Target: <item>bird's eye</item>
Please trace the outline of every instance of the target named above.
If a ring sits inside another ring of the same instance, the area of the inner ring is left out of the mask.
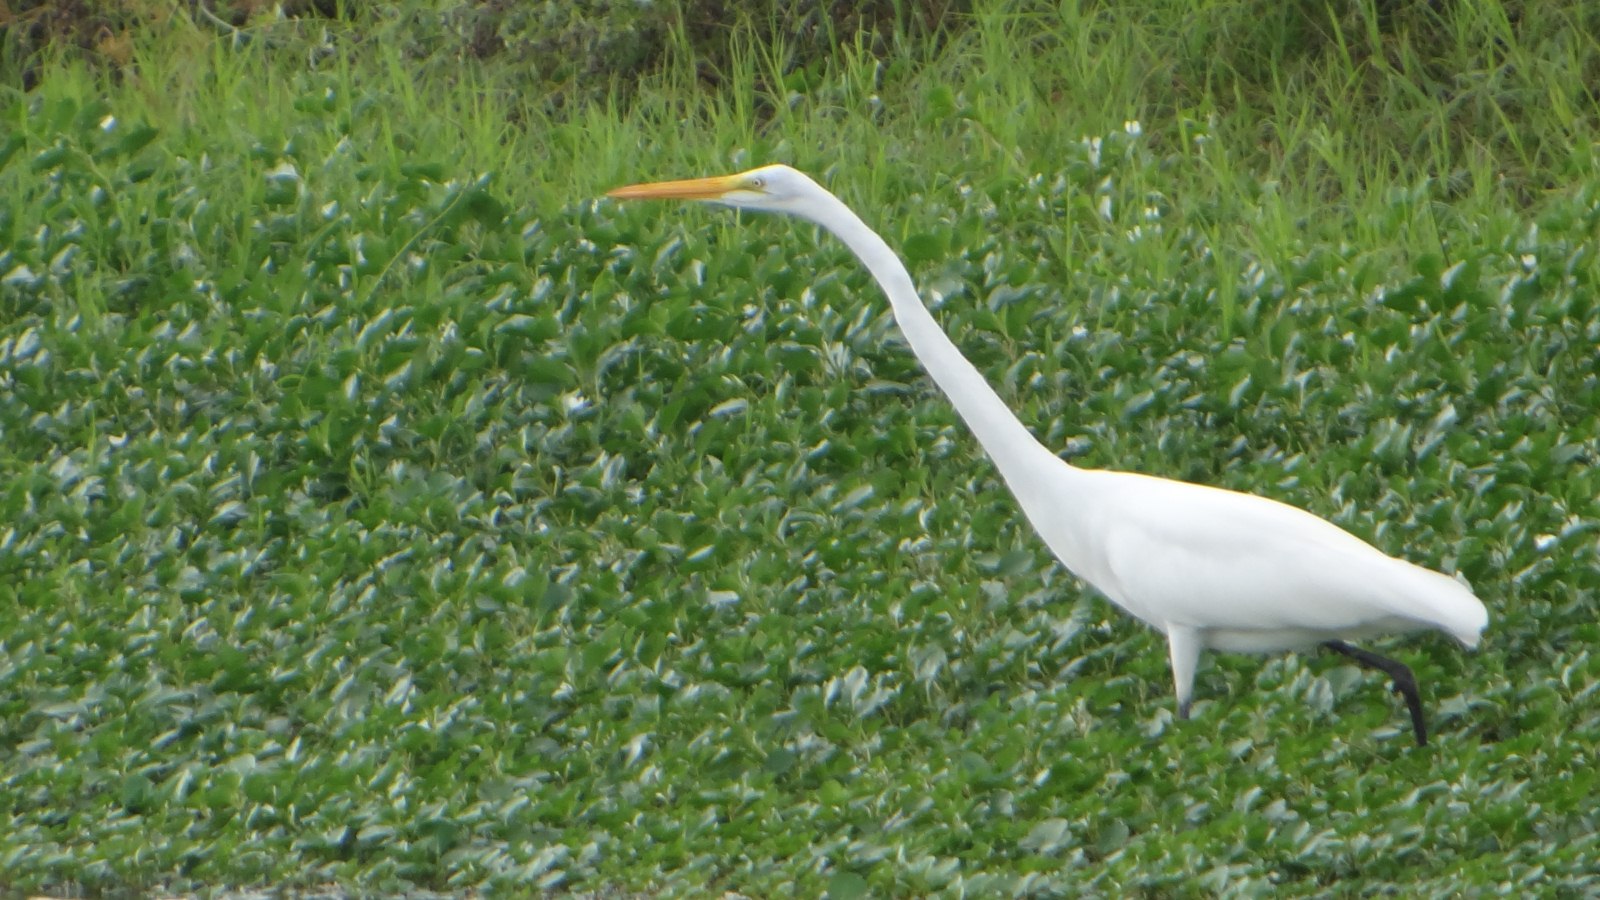
[[[761,190],[765,188],[766,184],[765,179],[760,176],[755,176],[750,179],[749,184],[753,189]]]

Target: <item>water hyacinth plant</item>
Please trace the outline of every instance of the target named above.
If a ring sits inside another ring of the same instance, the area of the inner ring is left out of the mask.
[[[880,57],[851,46],[801,66],[777,47],[735,46],[719,91],[700,87],[693,60],[671,55],[621,103],[550,109],[492,62],[415,56],[429,17],[262,24],[238,42],[173,20],[132,37],[132,74],[46,59],[36,88],[0,93],[0,886],[20,891],[125,893],[331,886],[352,893],[572,890],[672,896],[1221,893],[1593,893],[1596,865],[1597,627],[1597,222],[1590,34],[1578,4],[1542,6],[1505,31],[1488,3],[1459,3],[1439,31],[1386,32],[1377,4],[1360,4],[1386,53],[1209,55],[1211,26],[1293,30],[1294,22],[1191,0],[1150,13],[980,3],[938,49]],[[811,230],[763,218],[649,213],[594,199],[617,183],[772,162],[805,168],[885,230],[941,326],[1039,440],[1078,464],[1202,482],[1298,504],[1391,553],[1467,576],[1494,618],[1476,655],[1433,637],[1373,645],[1414,668],[1436,733],[1421,753],[1377,677],[1330,655],[1212,656],[1198,668],[1194,722],[1173,718],[1165,648],[1053,564],[847,251]]]

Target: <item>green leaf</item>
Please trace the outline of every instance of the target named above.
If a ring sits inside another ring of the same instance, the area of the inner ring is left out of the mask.
[[[859,874],[841,871],[832,875],[828,882],[826,896],[832,900],[859,900],[870,895],[870,886],[867,880]]]

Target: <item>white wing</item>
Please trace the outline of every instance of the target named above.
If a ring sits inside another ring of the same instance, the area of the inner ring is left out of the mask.
[[[1484,608],[1468,590],[1453,579],[1389,556],[1325,520],[1283,503],[1229,491],[1127,473],[1104,473],[1115,481],[1096,517],[1102,528],[1098,549],[1102,560],[1079,573],[1114,601],[1163,629],[1169,624],[1236,632],[1317,632],[1332,636],[1411,627],[1439,627],[1472,644],[1486,623]]]

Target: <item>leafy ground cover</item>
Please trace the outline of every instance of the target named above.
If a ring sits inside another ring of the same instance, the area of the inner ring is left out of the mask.
[[[1594,801],[1600,694],[1596,639],[1600,402],[1595,111],[1580,79],[1547,80],[1562,55],[1510,39],[1459,90],[1479,111],[1499,97],[1524,132],[1486,136],[1382,79],[1339,110],[1394,108],[1434,136],[1405,155],[1357,128],[1319,127],[1337,68],[1263,95],[1178,108],[1073,37],[1118,40],[1111,26],[993,5],[936,60],[900,66],[851,51],[807,70],[747,47],[721,95],[694,91],[687,68],[665,70],[632,109],[594,106],[543,119],[486,69],[418,79],[406,59],[327,31],[239,45],[175,25],[140,44],[136,77],[57,62],[34,92],[5,94],[0,193],[0,886],[57,893],[338,884],[351,891],[556,889],[796,895],[1594,892],[1600,850]],[[1174,722],[1163,645],[1054,567],[950,409],[920,372],[871,283],[841,248],[793,222],[596,201],[610,184],[735,168],[775,158],[818,172],[902,249],[942,322],[1039,435],[1077,461],[1216,483],[1300,503],[1415,561],[1464,573],[1492,610],[1485,649],[1469,656],[1435,635],[1388,643],[1423,681],[1437,742],[1418,752],[1380,679],[1330,658],[1214,656],[1201,670],[1195,720]],[[1461,49],[1494,24],[1490,5],[1464,4]],[[1052,93],[1046,70],[1085,80],[1082,109]],[[1582,67],[1593,33],[1577,30],[1565,52]]]

